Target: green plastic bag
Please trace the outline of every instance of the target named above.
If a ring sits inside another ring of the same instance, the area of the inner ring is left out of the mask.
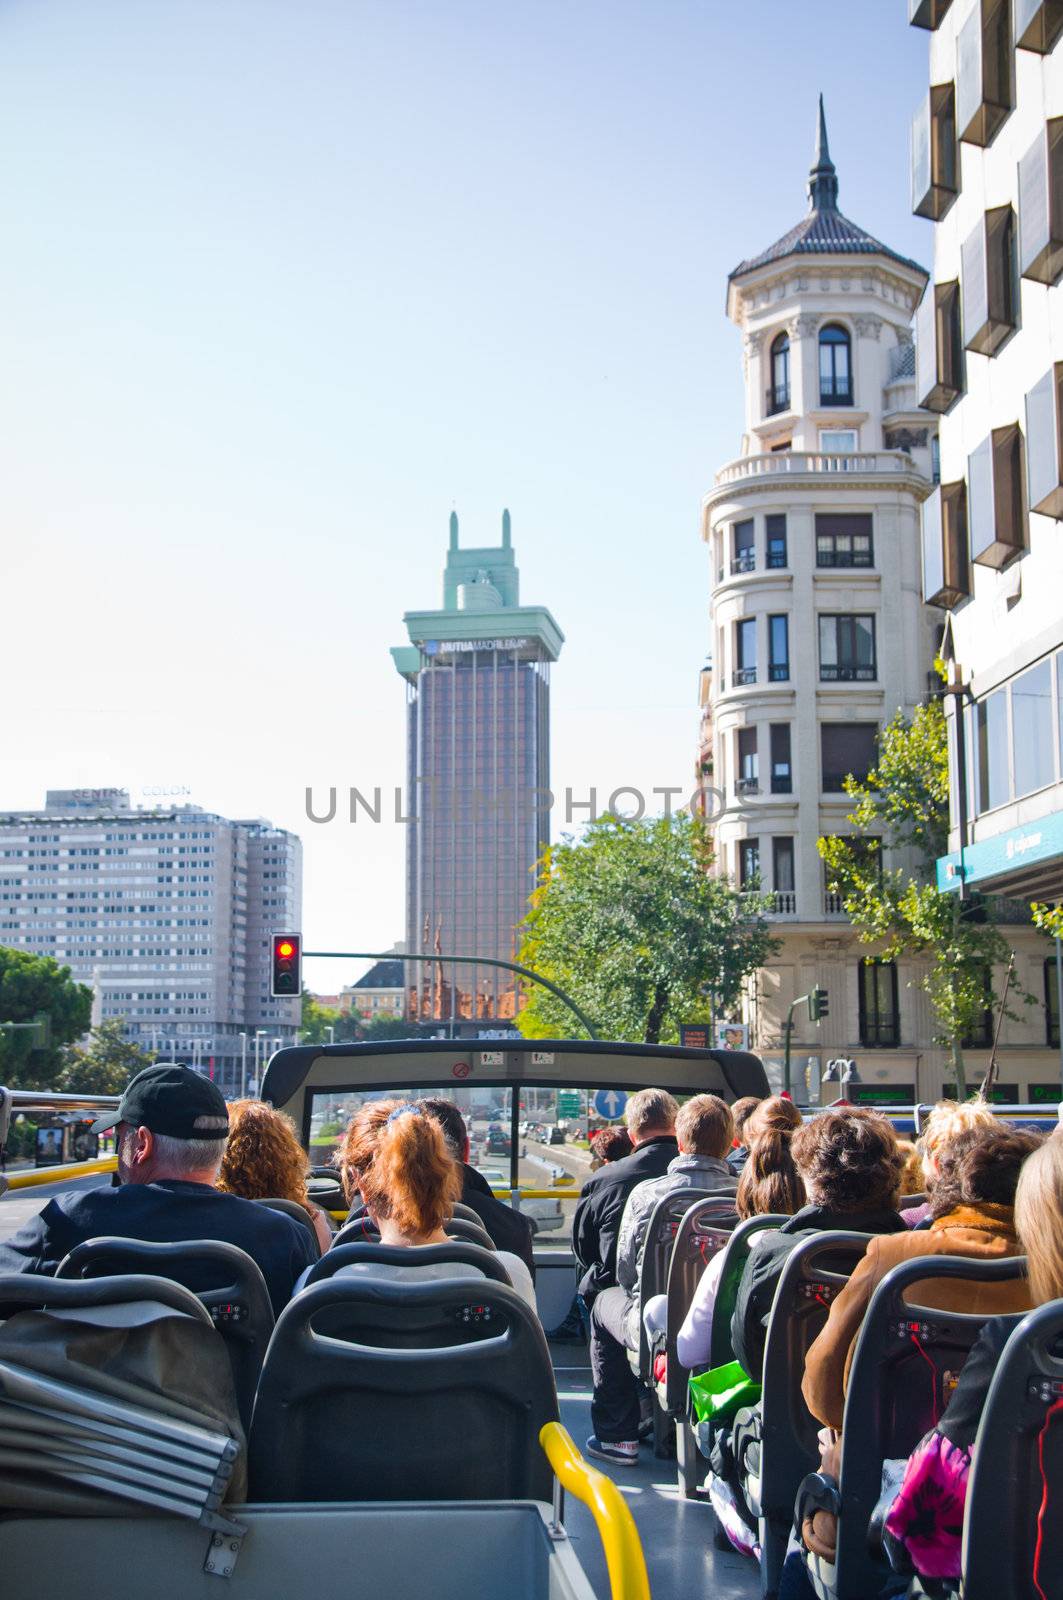
[[[689,1389],[696,1417],[699,1422],[713,1421],[720,1422],[731,1420],[740,1408],[756,1404],[761,1395],[761,1385],[752,1380],[739,1362],[736,1360],[689,1378]]]

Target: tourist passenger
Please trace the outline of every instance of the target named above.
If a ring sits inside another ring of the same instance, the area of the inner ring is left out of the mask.
[[[805,1186],[792,1157],[791,1145],[794,1134],[804,1123],[800,1112],[789,1098],[774,1096],[756,1103],[745,1125],[748,1158],[743,1167],[737,1188],[736,1211],[740,1220],[759,1215],[792,1215],[806,1203]],[[726,1252],[720,1249],[712,1258],[700,1278],[689,1310],[677,1336],[676,1349],[681,1364],[693,1370],[710,1362],[713,1314]],[[755,1249],[768,1230],[762,1230],[751,1236],[750,1249]]]
[[[602,1290],[591,1307],[590,1352],[594,1388],[591,1410],[594,1433],[585,1446],[590,1454],[626,1465],[637,1461],[640,1412],[638,1385],[627,1356],[639,1346],[638,1300],[639,1285],[650,1221],[656,1204],[671,1194],[690,1189],[715,1194],[724,1202],[733,1202],[736,1182],[724,1159],[733,1141],[733,1121],[727,1104],[713,1094],[695,1096],[679,1110],[674,1127],[679,1151],[663,1176],[637,1184],[625,1203],[617,1249],[617,1285]]]
[[[470,1143],[465,1120],[456,1105],[442,1098],[427,1097],[417,1102],[440,1127],[449,1150],[461,1169],[462,1183],[460,1202],[474,1211],[498,1250],[509,1252],[519,1257],[534,1277],[532,1248],[533,1230],[529,1219],[494,1197],[487,1180],[468,1162]]]
[[[981,1261],[997,1260],[1023,1253],[1015,1231],[1014,1208],[1016,1187],[1024,1161],[1040,1145],[1040,1137],[995,1121],[987,1126],[974,1125],[939,1151],[933,1197],[935,1219],[928,1230],[905,1231],[896,1237],[874,1239],[830,1309],[826,1324],[808,1352],[802,1390],[811,1414],[830,1427],[841,1428],[847,1379],[855,1341],[875,1288],[894,1266],[922,1255],[968,1256]],[[1029,1309],[1029,1288],[1024,1278],[995,1283],[950,1279],[924,1281],[918,1288],[919,1304],[983,1316]]]
[[[791,1145],[794,1163],[803,1180],[809,1201],[776,1230],[768,1231],[751,1254],[744,1271],[732,1320],[732,1340],[736,1356],[750,1376],[759,1381],[762,1373],[765,1337],[776,1290],[790,1252],[802,1241],[824,1231],[853,1231],[865,1233],[900,1233],[910,1237],[897,1211],[898,1188],[902,1163],[892,1125],[882,1114],[855,1108],[825,1110],[795,1132]]]
[[[307,1229],[289,1217],[215,1188],[229,1127],[226,1104],[218,1088],[205,1077],[180,1064],[161,1063],[144,1069],[130,1081],[116,1110],[95,1121],[93,1131],[117,1130],[118,1185],[65,1193],[50,1200],[36,1217],[0,1247],[0,1272],[54,1273],[61,1260],[80,1242],[103,1236],[167,1243],[207,1239],[228,1242],[246,1251],[262,1270],[276,1315],[290,1299],[296,1278],[317,1256]]]
[[[961,1534],[973,1447],[991,1382],[1005,1346],[1021,1315],[997,1316],[986,1322],[961,1371],[957,1385],[939,1422],[912,1454],[899,1492],[886,1518],[887,1533],[904,1544],[917,1572],[925,1578],[955,1579],[960,1576]],[[1015,1197],[1015,1229],[1027,1256],[1030,1299],[1035,1307],[1063,1297],[1063,1137],[1056,1135],[1030,1154],[1021,1169]]]
[[[419,1104],[389,1099],[365,1104],[352,1119],[340,1149],[339,1166],[349,1200],[358,1190],[384,1245],[407,1248],[449,1243],[444,1226],[462,1192],[462,1170],[447,1144],[440,1124]],[[416,1281],[423,1276],[442,1278],[466,1277],[483,1278],[481,1270],[472,1264],[459,1262],[420,1265],[412,1260],[409,1266],[372,1263],[339,1269],[343,1272],[367,1271],[375,1275]],[[518,1255],[498,1250],[497,1258],[506,1270],[514,1288],[535,1311],[535,1294],[530,1272]]]
[[[632,1153],[633,1146],[626,1128],[606,1127],[597,1131],[589,1140],[591,1155],[591,1171],[597,1171],[603,1166],[624,1158]]]
[[[619,1230],[627,1197],[635,1185],[645,1180],[662,1176],[679,1151],[674,1132],[678,1104],[666,1090],[650,1087],[633,1094],[625,1109],[625,1123],[634,1148],[631,1155],[604,1166],[585,1182],[573,1221],[573,1247],[581,1273],[579,1289],[588,1310],[596,1294],[616,1283],[616,1255]]]
[[[731,1109],[734,1122],[734,1140],[733,1147],[726,1159],[728,1164],[736,1175],[740,1174],[747,1160],[749,1147],[746,1135],[746,1127],[752,1114],[762,1102],[761,1098],[756,1096],[745,1096],[736,1101]]]
[[[307,1157],[298,1140],[291,1119],[265,1102],[245,1098],[229,1104],[229,1133],[216,1187],[220,1190],[251,1200],[286,1199],[304,1207],[322,1253],[328,1249],[332,1240],[332,1230],[325,1212],[310,1201],[307,1188]]]

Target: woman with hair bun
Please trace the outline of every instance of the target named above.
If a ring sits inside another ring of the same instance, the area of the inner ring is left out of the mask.
[[[339,1152],[338,1165],[349,1204],[358,1192],[383,1244],[406,1249],[448,1243],[445,1225],[461,1195],[462,1175],[437,1122],[416,1104],[386,1099],[365,1104],[352,1119]],[[409,1267],[374,1263],[345,1269],[415,1281],[422,1275],[443,1278],[484,1276],[474,1265],[459,1262],[422,1265],[412,1262]],[[536,1310],[535,1294],[530,1274],[521,1258],[501,1250],[496,1255],[506,1269],[514,1289]]]

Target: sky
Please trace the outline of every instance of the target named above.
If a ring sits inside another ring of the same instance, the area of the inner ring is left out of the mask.
[[[345,820],[348,788],[391,793],[404,782],[405,687],[389,660],[407,610],[438,606],[451,509],[466,544],[495,544],[508,506],[525,602],[550,607],[567,639],[552,679],[554,792],[687,784],[697,751],[697,675],[708,645],[709,572],[698,529],[700,499],[742,442],[741,336],[724,314],[727,273],[802,217],[821,89],[845,213],[902,253],[929,262],[932,230],[908,211],[908,125],[926,85],[926,35],[910,28],[899,0],[201,0],[0,0],[0,652],[6,688],[0,746],[0,808],[40,806],[47,787],[188,788],[192,801],[228,816],[264,816],[304,838],[304,937],[307,948],[386,949],[403,936],[403,824]],[[365,966],[317,963],[310,984],[329,993]],[[306,789],[319,809],[334,785],[341,799],[334,823],[307,820]]]

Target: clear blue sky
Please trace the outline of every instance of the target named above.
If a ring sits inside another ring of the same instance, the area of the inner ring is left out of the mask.
[[[6,683],[0,805],[39,805],[48,785],[191,783],[197,802],[231,815],[265,815],[305,838],[305,932],[312,945],[388,945],[403,932],[402,828],[305,822],[304,789],[402,784],[404,688],[388,660],[405,609],[437,604],[451,507],[468,543],[493,543],[508,504],[526,600],[550,605],[568,639],[554,678],[554,788],[686,783],[695,757],[697,672],[707,645],[708,568],[698,534],[698,504],[716,468],[737,454],[742,423],[740,335],[724,318],[726,272],[801,218],[818,91],[824,91],[844,211],[899,250],[928,262],[931,229],[908,213],[907,127],[926,82],[926,35],[907,28],[905,0],[644,0],[5,0],[0,7],[0,486],[3,507],[2,648]],[[310,975],[325,990],[342,974],[324,969]]]

